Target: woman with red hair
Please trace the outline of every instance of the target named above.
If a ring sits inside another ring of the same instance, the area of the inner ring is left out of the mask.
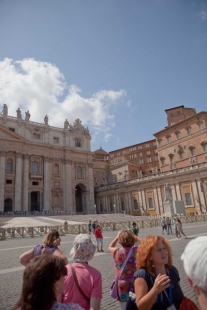
[[[172,264],[172,256],[171,249],[167,240],[160,236],[148,236],[142,241],[137,250],[136,259],[136,264],[137,270],[134,275],[135,280],[134,283],[136,304],[139,310],[179,309],[184,296],[179,284],[180,279],[178,271]]]

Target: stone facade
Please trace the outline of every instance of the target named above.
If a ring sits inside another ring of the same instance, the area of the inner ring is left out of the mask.
[[[72,125],[66,120],[62,128],[53,127],[48,124],[48,116],[46,115],[43,124],[30,121],[30,114],[28,110],[23,121],[20,108],[17,111],[17,117],[8,116],[8,110],[0,115],[0,211],[45,211],[49,210],[58,211],[66,211],[71,214],[84,213],[94,213],[94,194],[92,153],[90,150],[90,134],[88,128],[84,128],[80,120],[76,119]]]
[[[112,183],[110,179],[107,184],[95,188],[96,203],[98,212],[106,211],[107,212],[124,212],[136,215],[148,214],[153,215],[160,215],[164,213],[165,189],[166,182],[171,190],[173,201],[184,201],[187,214],[192,213],[206,213],[207,209],[207,112],[196,113],[195,109],[179,106],[174,108],[166,110],[168,126],[159,132],[154,134],[156,139],[114,151],[109,153],[108,158],[109,164],[108,171],[116,176],[123,175],[123,166],[126,171],[134,170],[138,172],[136,177],[131,174],[128,178],[122,180],[114,178]],[[151,146],[151,153],[155,156],[149,171],[147,150]],[[136,154],[135,158],[139,167],[130,167],[130,163],[134,158],[128,157],[132,154]],[[140,153],[144,149],[143,163],[139,166]]]

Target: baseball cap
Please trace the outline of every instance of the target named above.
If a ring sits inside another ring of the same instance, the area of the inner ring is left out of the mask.
[[[183,260],[184,269],[187,275],[192,281],[193,283],[205,291],[207,291],[207,236],[200,236],[190,241],[185,248],[184,252],[181,256],[181,260]]]

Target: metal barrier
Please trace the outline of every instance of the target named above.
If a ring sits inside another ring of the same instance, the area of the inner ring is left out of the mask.
[[[37,237],[46,235],[51,229],[55,229],[59,231],[60,235],[64,235],[69,234],[77,235],[81,233],[88,233],[88,224],[83,224],[69,225],[66,220],[65,225],[57,226],[48,226],[26,227],[20,227],[0,228],[0,241],[5,240],[10,238],[14,238],[23,237],[21,238],[29,237],[34,238],[32,237]],[[137,227],[141,229],[152,227],[156,227],[161,226],[161,219],[155,218],[154,219],[144,220],[116,222],[111,222],[107,221],[99,222],[100,227],[104,231],[115,231],[125,229],[129,229],[134,221],[137,223]],[[202,215],[186,216],[180,216],[181,221],[184,223],[190,223],[200,221],[207,221],[207,214]]]

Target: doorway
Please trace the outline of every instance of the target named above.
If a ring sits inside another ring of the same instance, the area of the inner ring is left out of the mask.
[[[5,198],[4,205],[4,212],[11,212],[12,210],[12,199],[8,198],[6,200]]]
[[[36,211],[40,211],[40,192],[31,192],[31,206],[30,210],[31,212]]]

